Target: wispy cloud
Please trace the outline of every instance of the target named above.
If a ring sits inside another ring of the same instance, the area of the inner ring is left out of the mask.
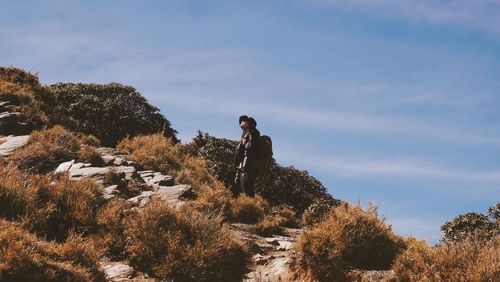
[[[332,110],[326,112],[313,109],[301,109],[271,105],[253,104],[236,97],[230,100],[224,99],[216,99],[199,95],[187,95],[182,97],[166,94],[159,94],[156,99],[164,99],[171,104],[176,104],[186,111],[199,112],[228,116],[235,116],[242,112],[247,112],[259,116],[264,116],[269,120],[274,120],[285,126],[292,126],[310,129],[338,131],[372,135],[403,135],[407,137],[413,137],[432,142],[438,141],[468,144],[480,144],[500,146],[500,138],[492,135],[486,135],[469,130],[457,128],[451,128],[395,117],[388,117],[352,112],[344,112]],[[290,123],[291,119],[295,122]]]
[[[319,169],[334,175],[345,177],[366,178],[384,178],[399,179],[403,178],[408,179],[443,180],[453,183],[484,184],[488,186],[493,185],[500,185],[500,170],[484,171],[486,170],[474,171],[450,167],[439,164],[432,161],[415,158],[409,159],[375,159],[371,158],[367,159],[344,156],[330,156],[326,155],[302,154],[290,151],[282,155],[288,160],[292,160],[296,163],[300,163],[302,166]]]
[[[485,31],[492,34],[500,35],[500,1],[496,0],[478,0],[474,1],[464,0],[437,1],[427,0],[412,0],[408,1],[388,0],[367,1],[359,0],[309,0],[305,2],[319,3],[328,5],[345,10],[360,11],[375,15],[405,20],[416,23],[439,24],[444,24],[462,26]]]

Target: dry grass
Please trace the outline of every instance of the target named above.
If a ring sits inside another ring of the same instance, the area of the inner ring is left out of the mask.
[[[140,165],[145,169],[159,171],[168,175],[173,175],[181,168],[181,156],[178,148],[171,139],[166,138],[159,133],[158,134],[137,136],[132,139],[122,139],[116,147],[119,152],[131,155],[132,160]]]
[[[164,279],[175,279],[175,281],[240,281],[245,273],[249,258],[249,254],[245,248],[234,240],[230,232],[218,219],[188,209],[180,210],[174,210],[165,203],[161,201],[154,200],[144,207],[128,217],[125,232],[129,242],[126,248],[133,265],[140,270]]]
[[[230,219],[232,216],[232,195],[229,190],[222,186],[223,187],[216,187],[212,189],[206,189],[198,192],[196,200],[188,202],[188,206],[203,213],[210,214],[215,214],[225,219]]]
[[[488,242],[474,240],[470,239],[457,242],[447,242],[435,247],[429,247],[425,242],[412,240],[407,250],[398,257],[393,267],[399,280],[402,281],[478,281],[500,281],[500,236],[497,237]]]
[[[46,173],[51,171],[57,167],[62,162],[77,158],[80,147],[78,140],[73,133],[60,126],[55,126],[46,130],[35,131],[31,134],[29,139],[27,145],[15,151],[10,157],[11,161],[17,165],[21,169],[35,173]]]
[[[188,156],[182,161],[182,165],[180,171],[176,172],[175,176],[176,183],[188,184],[192,186],[194,190],[198,192],[207,189],[217,189],[217,187],[223,187],[223,184],[213,176],[209,173],[207,161],[201,158],[197,157]]]
[[[257,223],[256,227],[256,231],[259,235],[263,236],[282,235],[286,233],[285,231],[281,226],[281,222],[280,218],[269,216],[265,216],[261,221]]]
[[[96,150],[95,148],[87,145],[82,145],[80,149],[78,157],[79,161],[86,163],[91,163],[93,167],[94,166],[100,167],[101,166],[105,166],[104,161],[100,155]]]
[[[269,213],[269,206],[267,202],[263,198],[259,196],[253,197],[249,197],[245,195],[240,195],[239,197],[232,199],[232,220],[239,222],[253,224],[258,222],[264,219],[265,215]]]
[[[104,249],[107,255],[113,258],[122,259],[125,255],[126,237],[124,233],[125,229],[124,220],[127,214],[131,212],[130,208],[131,204],[122,199],[113,199],[100,208],[97,215],[97,223],[99,227],[99,233],[94,238],[97,245]]]
[[[101,144],[100,140],[98,138],[91,134],[86,134],[88,135],[82,135],[84,136],[80,137],[79,141],[81,144],[90,146],[95,147],[99,147]]]
[[[65,175],[54,177],[42,175],[28,175],[12,167],[1,166],[0,171],[0,216],[7,219],[20,221],[29,230],[59,241],[64,241],[72,230],[82,233],[92,231],[96,226],[96,212],[100,201],[99,196],[102,188],[89,179],[78,181],[70,181]]]
[[[334,281],[344,279],[347,272],[352,269],[373,269],[377,270],[389,269],[394,259],[404,246],[402,239],[394,234],[390,227],[378,216],[375,208],[371,208],[366,211],[360,207],[343,204],[331,211],[320,224],[310,230],[304,232],[296,243],[295,247],[300,254],[296,267],[299,275],[307,279],[323,281]]]
[[[99,269],[98,260],[102,257],[101,253],[96,249],[87,241],[80,237],[72,234],[65,243],[59,244],[52,242],[46,242],[39,239],[34,235],[27,232],[21,228],[18,224],[0,220],[0,266],[0,276],[3,281],[104,281],[104,275]]]
[[[21,105],[13,107],[13,110],[19,112],[18,116],[22,122],[26,122],[33,123],[39,126],[46,124],[50,121],[47,116],[42,109],[42,104],[36,100],[33,88],[32,89],[30,85],[16,84],[10,81],[3,80],[0,77],[0,95],[9,94],[14,94],[18,99]]]

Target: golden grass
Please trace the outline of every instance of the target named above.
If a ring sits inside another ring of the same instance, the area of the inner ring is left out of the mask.
[[[99,166],[104,166],[104,161],[100,155],[95,149],[96,148],[86,145],[82,145],[79,151],[78,158],[80,162],[89,163],[93,164],[92,165],[92,166],[96,166],[101,167]]]
[[[79,141],[82,145],[86,145],[94,147],[99,147],[101,144],[100,140],[98,138],[91,134],[87,134],[80,137]]]
[[[36,123],[38,127],[39,126],[46,124],[49,122],[47,115],[43,112],[41,103],[35,99],[35,94],[33,93],[33,89],[28,86],[24,85],[19,85],[8,81],[4,81],[0,80],[0,95],[9,94],[14,94],[18,99],[21,104],[12,108],[13,111],[19,112],[18,116],[22,122]]]
[[[33,132],[30,136],[27,145],[16,150],[10,157],[11,161],[23,170],[35,173],[46,173],[51,171],[57,167],[62,162],[77,158],[80,147],[78,140],[73,133],[60,126],[51,127],[53,128]]]
[[[159,171],[168,175],[173,175],[181,168],[181,156],[178,148],[171,139],[166,138],[160,133],[150,135],[143,135],[135,137],[132,139],[122,139],[116,147],[119,152],[131,155],[132,160],[140,165],[145,169]]]
[[[250,256],[246,248],[236,242],[228,229],[219,219],[187,209],[175,210],[162,201],[154,200],[143,208],[130,215],[127,219],[125,233],[129,241],[126,248],[128,254],[134,266],[140,270],[163,279],[175,279],[175,281],[240,281],[246,271]]]
[[[353,269],[389,269],[394,259],[404,246],[402,238],[394,234],[390,227],[378,216],[375,208],[370,208],[366,211],[358,206],[352,206],[345,203],[334,209],[325,217],[323,221],[310,230],[306,230],[295,244],[295,248],[301,254],[295,265],[299,276],[307,279],[323,281],[334,281],[344,279],[347,272]]]
[[[104,281],[104,275],[99,269],[98,262],[102,255],[100,251],[94,248],[92,244],[84,239],[74,234],[69,237],[67,241],[61,244],[41,240],[34,235],[29,233],[24,230],[16,223],[0,220],[0,266],[0,276],[3,281]]]
[[[258,222],[263,219],[264,219],[265,215],[269,213],[269,206],[267,202],[263,198],[258,195],[254,197],[249,197],[245,195],[241,195],[238,197],[232,199],[232,220],[239,222],[253,224]]]
[[[29,175],[20,171],[13,167],[0,166],[0,216],[7,219],[20,221],[26,229],[59,241],[65,240],[71,231],[86,233],[96,229],[96,214],[98,206],[101,187],[89,179],[78,181],[70,181],[66,175],[55,176],[37,175]]]
[[[498,236],[487,242],[471,239],[454,242],[446,242],[434,247],[429,247],[425,242],[413,240],[410,241],[408,249],[398,257],[393,267],[397,276],[400,281],[478,281],[500,281],[500,236]]]

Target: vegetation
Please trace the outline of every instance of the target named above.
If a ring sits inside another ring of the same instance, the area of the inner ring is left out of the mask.
[[[55,126],[49,129],[37,131],[33,132],[30,136],[27,145],[15,151],[10,157],[13,163],[17,164],[18,167],[23,170],[35,173],[46,173],[52,171],[62,162],[77,158],[80,149],[80,145],[78,140],[73,133],[60,126]]]
[[[9,281],[101,281],[105,281],[104,275],[99,269],[99,260],[103,254],[97,249],[93,247],[93,244],[78,236],[73,234],[63,243],[48,242],[41,240],[34,235],[24,230],[16,223],[0,220],[0,273],[2,280]]]
[[[181,155],[178,148],[172,139],[166,138],[161,134],[154,134],[152,135],[142,135],[130,139],[124,138],[116,147],[118,151],[126,154],[130,154],[132,160],[140,165],[145,169],[159,171],[170,176],[180,169],[181,163]]]
[[[311,176],[305,171],[298,170],[293,167],[285,167],[278,165],[274,160],[270,169],[257,179],[256,186],[256,192],[269,202],[271,206],[289,205],[293,211],[300,215],[313,203],[321,199],[326,202],[330,202],[333,206],[337,205],[339,201],[334,199],[327,193],[326,189],[318,180]],[[202,157],[208,161],[208,167],[210,172],[227,187],[231,187],[233,184],[236,168],[233,162],[233,155],[237,142],[229,139],[213,137],[205,133],[199,132],[192,142],[184,146],[182,150],[189,154]]]
[[[500,281],[500,236],[497,236],[489,241],[480,241],[470,238],[455,242],[451,241],[447,241],[436,247],[430,247],[424,242],[412,239],[407,250],[397,258],[393,268],[400,281]]]
[[[90,179],[86,179],[79,181],[72,181],[66,176],[29,175],[12,167],[0,166],[0,217],[7,219],[20,221],[26,229],[55,240],[64,241],[71,232],[86,233],[96,228],[96,213],[99,205],[100,187]]]
[[[180,281],[240,281],[246,271],[246,267],[250,258],[246,248],[235,241],[225,226],[216,218],[190,210],[176,211],[161,201],[152,201],[147,206],[128,217],[125,233],[130,241],[126,248],[132,262],[138,269],[162,278]]]
[[[93,135],[100,139],[103,145],[112,146],[127,136],[133,137],[138,135],[158,133],[170,138],[175,142],[179,142],[176,138],[176,131],[172,129],[169,121],[160,113],[159,109],[149,104],[145,98],[131,86],[114,83],[104,85],[76,83],[58,83],[49,87],[54,102],[50,115],[52,123],[62,125],[71,130]]]
[[[304,232],[296,244],[296,248],[301,254],[296,263],[299,275],[304,278],[321,281],[335,281],[345,279],[345,274],[352,269],[380,270],[390,268],[397,254],[403,250],[404,246],[403,239],[394,234],[390,227],[378,216],[375,208],[371,207],[365,211],[361,207],[344,204],[331,210],[321,223],[311,229]]]
[[[498,203],[494,206],[490,207],[487,215],[472,212],[457,216],[452,220],[447,222],[441,226],[444,241],[457,241],[467,239],[474,239],[487,240],[499,235],[500,235],[500,203]]]

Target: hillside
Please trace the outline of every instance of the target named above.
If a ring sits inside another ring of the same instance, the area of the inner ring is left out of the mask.
[[[449,236],[439,246],[431,247],[424,242],[396,235],[372,207],[366,210],[335,199],[320,182],[306,171],[280,165],[273,160],[271,167],[257,180],[257,197],[232,197],[228,188],[234,179],[233,151],[237,142],[200,132],[187,144],[179,142],[169,120],[132,87],[115,83],[105,85],[72,83],[42,85],[35,74],[13,67],[0,69],[0,245],[0,281],[337,281],[498,281],[500,277],[499,205],[479,224],[459,238],[453,236],[464,229],[448,223]]]

